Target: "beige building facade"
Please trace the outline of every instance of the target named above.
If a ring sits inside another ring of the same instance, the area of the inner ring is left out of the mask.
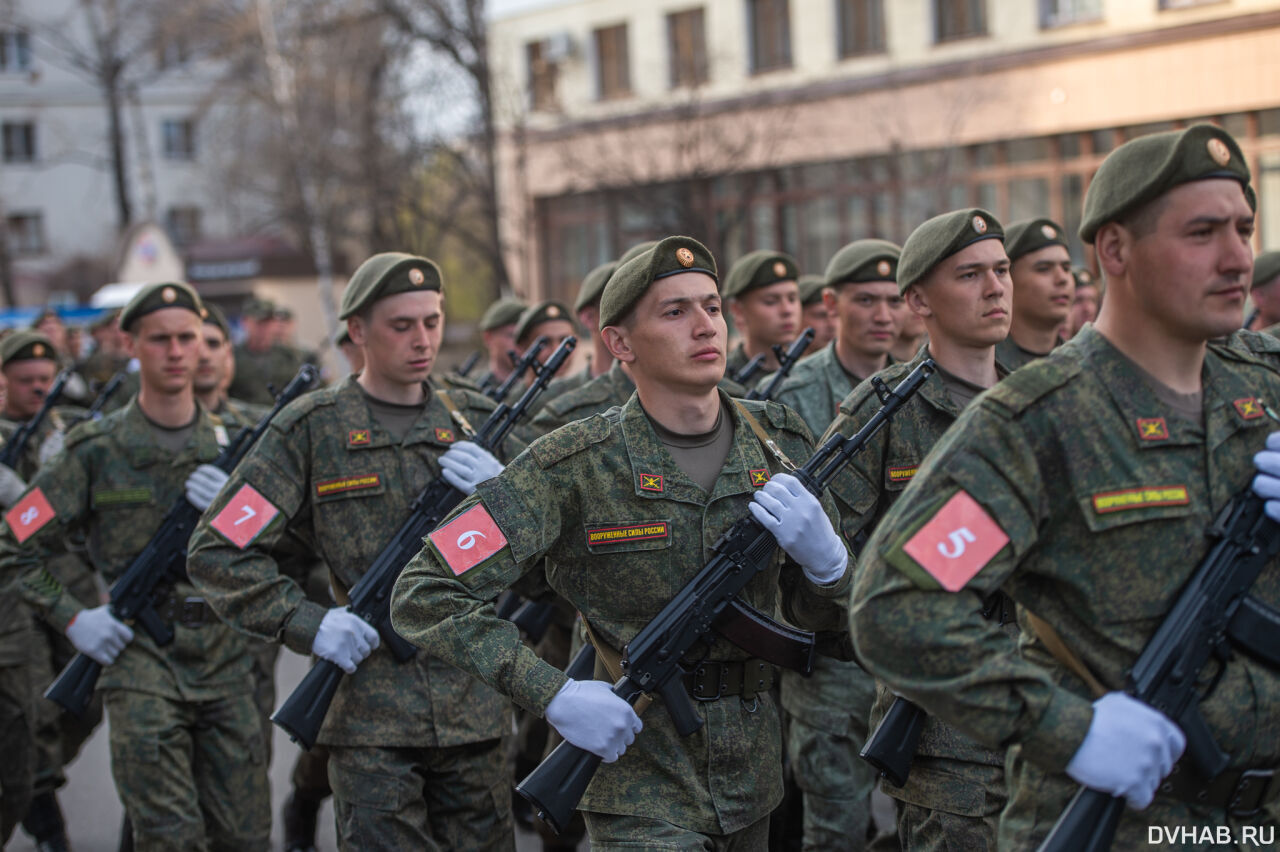
[[[518,290],[527,296],[571,298],[585,273],[639,241],[680,231],[707,241],[723,266],[754,248],[777,248],[796,255],[804,272],[821,272],[833,252],[852,239],[875,236],[900,242],[926,217],[963,205],[985,206],[1004,221],[1047,214],[1074,232],[1088,181],[1107,152],[1131,137],[1206,120],[1224,125],[1240,140],[1254,170],[1260,200],[1258,250],[1280,246],[1280,0],[658,0],[641,4],[615,0],[575,0],[493,21],[491,51],[500,124],[499,179],[509,266]],[[1087,247],[1073,243],[1076,261],[1090,263]]]

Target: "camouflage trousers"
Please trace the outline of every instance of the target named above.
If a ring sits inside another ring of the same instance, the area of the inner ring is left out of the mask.
[[[769,848],[769,816],[749,826],[727,835],[707,835],[657,819],[638,816],[583,812],[593,852],[656,850],[679,850],[687,852],[766,852]]]
[[[255,640],[248,643],[253,662],[251,670],[254,703],[258,710],[263,736],[265,764],[269,766],[271,761],[274,727],[270,720],[275,708],[275,669],[281,646],[280,643]]]
[[[918,755],[913,762],[907,788],[897,788],[884,780],[881,788],[896,801],[899,839],[904,850],[985,852],[997,850],[996,831],[1000,813],[1006,802],[1003,768],[964,761]]]
[[[270,800],[260,717],[250,693],[204,702],[183,702],[135,691],[114,689],[106,692],[113,779],[134,831],[134,848],[139,852],[158,850],[249,852],[268,849],[271,823]]]
[[[510,798],[511,793],[502,741],[494,740],[443,748],[410,747],[378,748],[329,745],[329,777],[334,795],[336,831],[340,849],[344,852],[379,850],[515,850]]]
[[[56,791],[67,783],[63,768],[74,760],[83,745],[102,721],[103,701],[101,693],[95,693],[83,718],[64,712],[60,706],[43,698],[43,693],[76,653],[69,640],[41,619],[36,619],[31,632],[30,668],[35,705],[35,736],[36,756],[34,794]]]
[[[0,848],[7,842],[15,827],[25,815],[31,799],[34,774],[35,754],[33,735],[32,683],[26,665],[0,665],[0,776]]]
[[[811,725],[799,717],[790,716],[787,747],[794,777],[803,797],[803,850],[864,849],[870,821],[870,797],[877,775],[877,771],[858,756],[866,735],[864,718],[862,731],[839,734]]]

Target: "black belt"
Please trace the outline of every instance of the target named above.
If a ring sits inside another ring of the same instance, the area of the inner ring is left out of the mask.
[[[1207,783],[1195,770],[1183,770],[1180,764],[1176,764],[1171,774],[1160,786],[1159,791],[1177,800],[1196,805],[1223,809],[1232,817],[1250,817],[1257,814],[1269,803],[1280,798],[1280,782],[1277,768],[1234,770],[1226,770]]]
[[[720,662],[714,661],[703,661],[689,674],[684,676],[686,688],[692,698],[698,701],[713,701],[723,697],[740,695],[746,700],[752,699],[759,693],[768,692],[775,682],[775,671],[773,666],[765,660],[752,658],[745,661]]]
[[[187,597],[179,598],[174,592],[169,595],[160,599],[156,605],[157,611],[163,621],[177,624],[189,628],[198,628],[218,620],[212,609],[202,597]]]

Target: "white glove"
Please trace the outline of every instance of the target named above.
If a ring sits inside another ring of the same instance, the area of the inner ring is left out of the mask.
[[[60,430],[54,429],[41,444],[38,451],[38,461],[40,466],[44,466],[52,457],[63,450],[65,445],[65,433]]]
[[[757,491],[749,507],[750,512],[763,527],[774,535],[782,549],[800,565],[808,579],[819,585],[827,585],[840,579],[846,570],[848,553],[817,498],[790,474],[778,474]]]
[[[1170,772],[1185,748],[1185,736],[1178,726],[1157,710],[1125,693],[1111,692],[1093,702],[1094,715],[1085,739],[1066,768],[1069,776],[1085,786],[1125,798],[1131,807],[1140,811],[1150,804],[1160,783]]]
[[[570,679],[546,707],[545,719],[571,744],[601,757],[604,762],[611,763],[620,757],[644,726],[630,704],[613,694],[610,685],[601,681]]]
[[[462,441],[455,444],[441,456],[439,461],[444,479],[468,497],[473,494],[477,485],[500,474],[505,466],[491,454],[473,442]]]
[[[134,632],[111,614],[108,604],[97,607],[85,609],[76,614],[66,628],[65,633],[77,651],[89,657],[104,666],[110,666],[127,644],[133,640]]]
[[[1254,457],[1255,466],[1260,473],[1254,478],[1252,485],[1254,493],[1265,500],[1265,513],[1274,520],[1280,521],[1280,432],[1272,432],[1266,440],[1266,450],[1257,453]]]
[[[6,465],[0,465],[0,507],[8,508],[18,501],[27,488],[27,483],[12,469]]]
[[[198,509],[203,512],[213,503],[218,494],[229,478],[228,474],[212,464],[205,463],[197,467],[185,482],[185,492],[187,500]]]
[[[359,665],[380,643],[379,633],[363,619],[353,613],[346,607],[338,607],[329,610],[323,618],[311,648],[312,653],[339,666],[348,674],[353,674]]]

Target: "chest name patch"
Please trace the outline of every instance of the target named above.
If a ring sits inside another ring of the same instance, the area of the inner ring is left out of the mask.
[[[586,529],[587,545],[592,546],[626,543],[645,540],[666,538],[670,534],[668,522],[664,521],[659,522],[618,525],[590,528]]]
[[[380,474],[375,473],[343,477],[316,482],[316,497],[322,497],[337,493],[376,487],[380,485]]]
[[[904,483],[910,481],[915,475],[919,468],[918,464],[910,466],[890,467],[887,470],[888,478],[891,483]]]
[[[1242,418],[1247,420],[1256,419],[1262,417],[1264,413],[1261,402],[1255,397],[1240,398],[1232,403]]]
[[[1144,441],[1160,441],[1167,440],[1169,436],[1166,420],[1162,418],[1138,418],[1136,422],[1140,439]]]
[[[56,513],[39,487],[34,487],[23,498],[5,513],[4,518],[19,543],[23,543],[40,529],[56,517]]]
[[[503,533],[482,503],[478,503],[429,535],[431,541],[455,576],[459,576],[500,551],[508,542]]]
[[[947,590],[957,593],[1009,542],[1009,537],[974,498],[963,490],[958,492],[903,546],[903,550]]]
[[[278,509],[252,486],[244,484],[210,523],[211,527],[242,550],[254,541],[279,513]]]
[[[1128,489],[1096,494],[1092,498],[1094,509],[1098,514],[1102,514],[1133,509],[1166,506],[1185,505],[1189,503],[1188,488],[1183,485]]]
[[[101,507],[117,505],[146,503],[152,500],[152,489],[145,487],[130,488],[95,491],[92,496],[94,506]]]

